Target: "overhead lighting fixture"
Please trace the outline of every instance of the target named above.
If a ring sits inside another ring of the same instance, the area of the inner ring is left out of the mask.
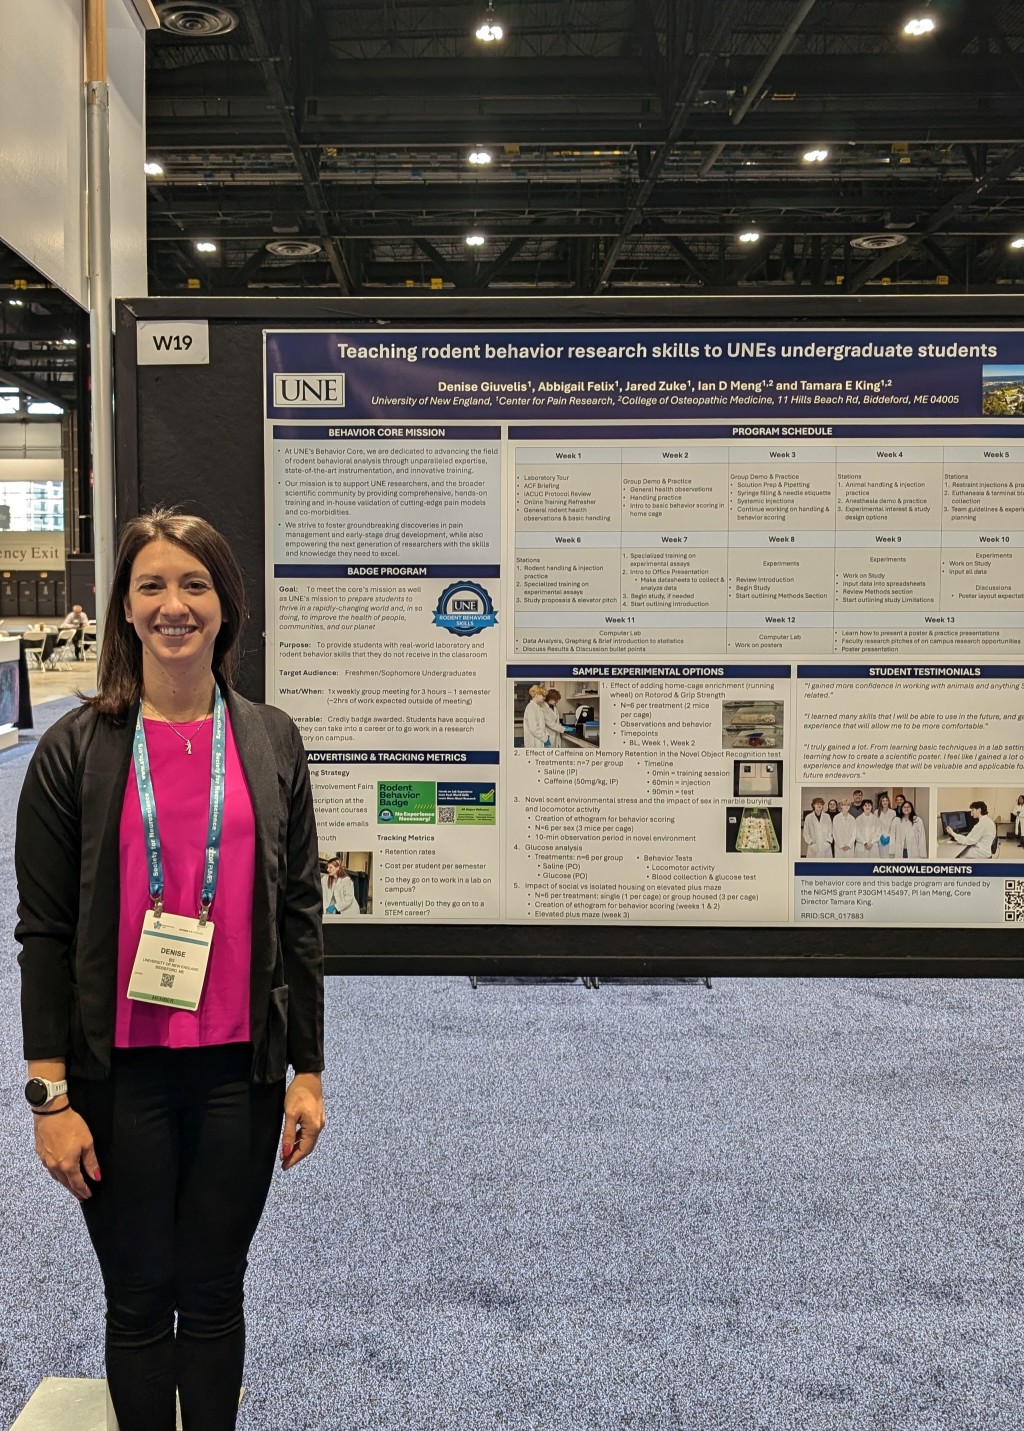
[[[484,245],[486,241],[485,235],[479,232],[472,232],[466,235],[465,240],[466,245],[470,247],[479,247]]]
[[[753,228],[740,232],[737,236],[738,242],[745,244],[753,244],[759,242],[761,238],[761,232]]]
[[[217,244],[211,241],[196,241],[195,248],[197,252],[207,254],[217,252]]]
[[[1020,250],[1024,249],[1024,236],[1017,236],[1011,240],[1009,247],[1015,250]]]
[[[482,166],[489,165],[492,161],[492,156],[490,152],[485,149],[480,149],[469,152],[468,161],[470,164]]]
[[[490,43],[499,42],[504,39],[505,33],[502,25],[495,17],[493,5],[493,0],[488,0],[487,10],[485,16],[475,32],[475,38],[484,43]]]
[[[63,346],[69,347],[72,346],[77,346],[77,340],[72,337],[64,337],[61,341]]]
[[[8,301],[10,306],[18,308],[26,306],[25,305],[24,301],[19,299],[10,299]]]
[[[903,25],[903,33],[910,37],[921,37],[933,32],[936,28],[936,21],[932,16],[925,14],[909,17]]]
[[[144,164],[144,171],[147,176],[155,177],[164,175],[163,166],[157,161],[153,160],[147,160]]]
[[[820,163],[826,161],[829,156],[829,149],[822,147],[808,149],[803,153],[802,158],[805,163]]]

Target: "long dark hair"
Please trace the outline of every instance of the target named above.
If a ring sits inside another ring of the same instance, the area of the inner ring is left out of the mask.
[[[173,543],[195,557],[209,572],[221,604],[223,621],[213,646],[212,669],[223,685],[232,685],[237,665],[237,643],[246,614],[244,584],[238,564],[225,538],[204,519],[165,507],[159,507],[129,520],[121,530],[97,671],[97,694],[85,702],[103,713],[122,719],[142,696],[142,646],[124,611],[133,563],[141,549],[150,542],[162,540]]]
[[[901,819],[903,819],[903,806],[909,806],[911,810],[911,815],[908,822],[913,823],[918,819],[914,805],[908,800],[904,799],[900,804],[899,814]]]

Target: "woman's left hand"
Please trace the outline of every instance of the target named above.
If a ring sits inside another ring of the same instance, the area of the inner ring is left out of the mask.
[[[325,1124],[321,1077],[319,1073],[296,1073],[286,1091],[284,1105],[284,1119],[281,1148],[281,1166],[283,1170],[289,1170],[313,1151]]]

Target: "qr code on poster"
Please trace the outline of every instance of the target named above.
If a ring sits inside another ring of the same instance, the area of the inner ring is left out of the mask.
[[[161,988],[172,988],[175,980],[175,975],[172,973],[165,973],[161,975]]]
[[[456,819],[456,811],[454,806],[439,806],[437,814],[438,823],[455,823]]]
[[[1004,922],[1019,922],[1024,923],[1024,879],[1011,879],[1005,879],[1004,892]]]

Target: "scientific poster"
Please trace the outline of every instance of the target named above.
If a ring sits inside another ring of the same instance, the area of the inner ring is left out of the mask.
[[[326,918],[460,922],[1004,927],[1024,919],[1024,336],[985,330],[401,330],[387,328],[266,332],[267,698],[292,713],[307,744],[320,838]]]

